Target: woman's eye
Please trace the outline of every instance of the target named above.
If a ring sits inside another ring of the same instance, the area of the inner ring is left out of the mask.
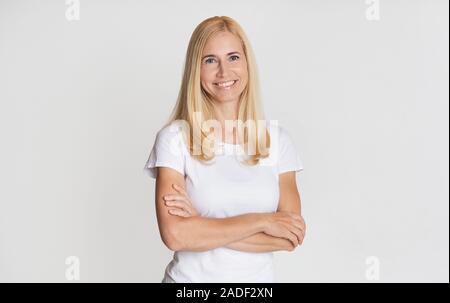
[[[214,63],[215,61],[215,59],[213,58],[209,58],[204,61],[205,64]],[[239,59],[239,56],[235,55],[231,56],[230,59],[231,61],[235,61]]]

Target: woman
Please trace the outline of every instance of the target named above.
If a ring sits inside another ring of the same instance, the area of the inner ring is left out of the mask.
[[[162,240],[167,247],[174,251],[173,259],[167,267],[162,282],[275,282],[273,263],[273,251],[281,250],[292,251],[302,243],[305,233],[305,224],[301,215],[300,196],[297,189],[295,173],[304,169],[289,134],[275,123],[264,121],[260,100],[256,65],[249,42],[240,26],[232,18],[216,16],[205,20],[194,30],[188,46],[182,83],[175,108],[168,122],[158,133],[144,170],[156,180],[155,198],[158,224]]]

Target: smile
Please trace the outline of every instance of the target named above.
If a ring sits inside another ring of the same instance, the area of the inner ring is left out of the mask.
[[[231,87],[232,87],[239,81],[237,80],[233,80],[225,82],[214,83],[214,85],[222,89],[231,89]]]

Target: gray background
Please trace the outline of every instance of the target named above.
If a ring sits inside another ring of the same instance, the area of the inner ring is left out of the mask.
[[[0,87],[1,177],[0,204],[0,282],[65,282],[67,256],[77,256],[80,261],[80,282],[159,282],[172,254],[159,239],[154,206],[154,181],[143,174],[142,170],[157,132],[175,103],[188,41],[195,26],[207,17],[224,14],[234,18],[244,27],[254,48],[260,73],[264,107],[268,119],[276,119],[291,133],[305,166],[298,178],[308,230],[304,245],[295,252],[276,252],[277,277],[280,282],[449,282],[448,121],[448,1],[380,1],[380,20],[367,20],[366,11],[370,5],[363,0],[333,1],[158,1],[119,1],[81,0],[79,21],[68,21],[65,16],[68,5],[63,1],[0,1]],[[368,280],[366,259],[374,255],[379,262],[379,280]]]

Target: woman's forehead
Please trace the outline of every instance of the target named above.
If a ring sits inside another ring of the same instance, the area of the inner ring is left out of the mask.
[[[232,52],[242,52],[242,46],[239,38],[231,33],[227,32],[221,32],[216,34],[208,39],[203,50],[203,54],[209,53],[217,55],[225,55]]]

